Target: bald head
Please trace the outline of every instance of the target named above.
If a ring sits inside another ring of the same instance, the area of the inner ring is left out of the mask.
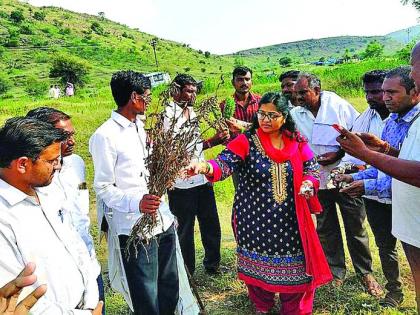
[[[419,92],[420,90],[420,42],[417,42],[417,43],[414,47],[411,54],[411,66],[412,66],[410,75],[413,79],[415,82],[416,88]]]

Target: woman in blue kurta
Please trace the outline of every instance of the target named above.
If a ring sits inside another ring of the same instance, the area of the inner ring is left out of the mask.
[[[247,284],[250,299],[254,302],[257,312],[266,313],[273,306],[275,293],[279,293],[282,304],[281,314],[311,314],[315,288],[331,280],[331,274],[312,221],[309,208],[316,212],[321,211],[320,206],[314,193],[318,186],[319,167],[313,154],[306,142],[297,132],[289,112],[287,100],[280,93],[267,93],[262,97],[254,126],[251,130],[241,135],[228,144],[226,149],[214,160],[203,163],[193,163],[188,169],[189,174],[203,173],[212,181],[223,180],[234,172],[238,174],[240,180],[233,205],[232,224],[237,244],[238,277]]]

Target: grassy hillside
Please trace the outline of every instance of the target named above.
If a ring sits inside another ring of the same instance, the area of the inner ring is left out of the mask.
[[[48,7],[37,8],[14,0],[0,0],[0,71],[8,80],[12,88],[9,96],[25,96],[25,87],[29,78],[36,78],[48,84],[57,82],[49,77],[50,62],[57,53],[65,52],[87,61],[91,68],[89,75],[89,95],[96,94],[104,82],[108,82],[111,72],[121,69],[133,69],[144,72],[151,72],[156,70],[153,50],[150,41],[154,36],[139,31],[109,20],[103,17],[80,14],[58,8]],[[231,71],[233,60],[226,57],[210,55],[206,57],[203,52],[194,50],[182,44],[158,38],[156,49],[159,66],[159,70],[169,72],[172,76],[178,72],[189,72],[200,79],[206,76],[219,76],[222,71]],[[16,21],[11,18],[11,13],[20,11],[23,17],[23,21]]]
[[[404,46],[407,42],[407,35],[406,30],[400,30],[384,36],[372,36],[368,37],[354,36],[345,36],[315,39],[311,39],[256,48],[240,51],[232,55],[238,58],[242,58],[247,61],[253,59],[264,61],[268,58],[277,62],[281,58],[287,56],[298,62],[304,63],[316,61],[322,57],[327,58],[340,58],[345,54],[347,49],[350,56],[359,55],[366,47],[368,43],[375,40],[384,45],[384,52],[387,56],[393,54]],[[420,26],[410,28],[410,41],[420,37]]]

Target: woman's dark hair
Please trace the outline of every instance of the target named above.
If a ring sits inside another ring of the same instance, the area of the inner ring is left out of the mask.
[[[126,105],[130,99],[132,92],[134,91],[141,95],[148,89],[151,89],[151,84],[149,78],[144,75],[144,74],[129,70],[127,71],[119,71],[113,74],[111,80],[110,84],[113,97],[118,107],[122,107]]]
[[[271,103],[275,105],[277,111],[281,113],[285,117],[285,121],[280,130],[286,130],[288,131],[287,135],[291,138],[297,138],[297,131],[295,123],[292,118],[290,114],[289,103],[287,98],[278,92],[268,92],[263,95],[259,102],[259,108],[264,104]],[[255,131],[259,126],[257,115],[255,113],[252,126],[250,130]]]
[[[27,118],[33,118],[52,124],[53,126],[60,121],[65,121],[70,119],[71,117],[65,113],[59,110],[49,107],[39,107],[29,111],[26,115]]]
[[[0,130],[0,168],[5,168],[9,166],[12,161],[21,157],[25,156],[34,161],[38,158],[42,151],[52,144],[58,142],[64,141],[67,137],[64,131],[55,127],[49,123],[37,119],[24,117],[16,117],[7,120],[4,125]]]

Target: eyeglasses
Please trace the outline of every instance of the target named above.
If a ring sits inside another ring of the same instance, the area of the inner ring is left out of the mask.
[[[49,164],[53,167],[61,164],[61,159],[62,159],[61,155],[59,156],[55,159],[51,160],[47,160],[40,158],[37,159],[45,162]]]
[[[260,110],[258,111],[257,112],[257,118],[260,120],[265,120],[263,119],[267,118],[269,122],[270,121],[274,120],[275,121],[279,118],[283,116],[282,114],[271,112],[265,112]]]
[[[143,100],[145,104],[149,104],[152,100],[152,96],[151,94],[145,95],[138,94],[137,92],[136,92],[135,91],[136,95],[140,96],[138,97]]]

